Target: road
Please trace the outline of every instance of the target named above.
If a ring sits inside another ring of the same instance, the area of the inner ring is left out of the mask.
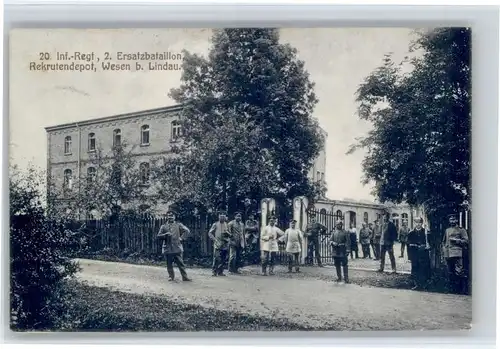
[[[184,283],[180,281],[168,282],[166,268],[89,260],[79,260],[82,270],[77,276],[79,280],[88,284],[131,293],[157,295],[179,302],[223,310],[227,310],[274,318],[285,318],[295,323],[320,329],[333,326],[340,330],[411,330],[436,329],[445,330],[470,328],[472,317],[472,304],[470,296],[429,293],[406,290],[358,286],[353,284],[339,284],[329,281],[311,278],[295,279],[291,277],[248,275],[237,275],[217,278],[211,277],[211,270],[190,268],[188,272],[193,279],[192,283]]]

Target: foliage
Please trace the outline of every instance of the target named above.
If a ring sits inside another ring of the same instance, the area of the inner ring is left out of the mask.
[[[77,271],[78,267],[67,255],[74,245],[73,235],[66,227],[66,222],[62,216],[58,219],[51,219],[42,205],[42,190],[45,179],[42,174],[33,167],[29,167],[26,172],[20,171],[16,166],[10,169],[9,185],[10,195],[10,287],[11,327],[15,330],[36,330],[48,328],[64,313],[67,298],[62,287],[62,281],[66,278],[70,277]]]
[[[95,211],[102,217],[140,215],[149,213],[156,202],[156,196],[151,192],[149,179],[150,169],[143,169],[134,156],[133,147],[129,148],[127,144],[123,143],[119,146],[114,146],[109,154],[98,148],[91,154],[88,166],[95,169],[95,175],[91,175],[87,172],[82,173],[79,179],[73,184],[71,189],[66,188],[64,195],[68,199],[74,213],[78,215],[83,212],[87,213]]]
[[[201,207],[216,209],[222,206],[232,211],[245,208],[245,199],[250,199],[256,206],[261,198],[270,196],[283,203],[297,195],[317,196],[321,188],[310,182],[306,175],[324,143],[317,121],[311,116],[317,100],[313,90],[314,86],[304,68],[304,63],[297,58],[297,51],[289,45],[279,43],[279,32],[274,29],[224,29],[214,31],[210,53],[207,58],[184,51],[182,86],[171,91],[171,97],[184,106],[180,116],[183,131],[182,140],[174,148],[175,157],[159,160],[156,175],[159,181],[160,196],[167,202],[191,201]]]
[[[65,323],[61,324],[59,330],[72,331],[206,331],[253,331],[258,330],[277,331],[306,330],[307,328],[291,323],[284,319],[272,319],[233,312],[209,309],[196,305],[190,305],[173,302],[164,298],[111,291],[105,288],[94,287],[73,283],[71,287],[74,301],[70,309],[70,317]]]
[[[382,202],[389,201],[397,203],[404,201],[412,205],[425,205],[430,215],[443,215],[470,202],[470,138],[471,94],[470,61],[471,57],[470,40],[470,28],[440,28],[419,33],[418,39],[412,44],[411,50],[416,57],[406,59],[399,65],[394,62],[390,55],[386,55],[383,65],[371,73],[360,86],[357,92],[358,110],[359,117],[373,123],[373,130],[350,149],[350,153],[362,147],[367,151],[363,164],[364,183],[375,182],[374,193]],[[409,72],[404,71],[407,66],[411,68]]]

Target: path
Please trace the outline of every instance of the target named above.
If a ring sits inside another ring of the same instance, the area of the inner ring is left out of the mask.
[[[267,277],[257,275],[233,276],[212,278],[208,269],[188,269],[189,275],[195,280],[191,283],[168,282],[165,268],[88,260],[79,260],[82,270],[78,275],[78,279],[92,285],[140,294],[154,294],[163,296],[175,301],[264,316],[286,318],[294,322],[319,328],[327,324],[333,325],[342,330],[346,330],[445,329],[468,328],[471,321],[471,298],[467,296],[436,294],[404,290],[364,287],[351,284],[338,284],[322,280]]]

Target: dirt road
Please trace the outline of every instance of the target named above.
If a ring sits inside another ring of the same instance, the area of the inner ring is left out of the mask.
[[[89,260],[79,260],[82,270],[78,275],[79,280],[89,284],[137,294],[149,294],[160,295],[182,303],[201,305],[205,307],[253,314],[274,318],[286,318],[290,321],[319,329],[333,325],[340,330],[381,330],[462,329],[469,328],[472,317],[471,297],[372,287],[362,287],[351,284],[345,285],[312,278],[303,279],[283,278],[276,276],[242,275],[213,278],[209,269],[189,269],[188,273],[194,280],[190,283],[184,283],[180,281],[168,282],[166,268]]]

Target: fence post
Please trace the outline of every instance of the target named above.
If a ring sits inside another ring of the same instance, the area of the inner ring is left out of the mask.
[[[298,222],[298,226],[301,231],[305,233],[307,225],[307,215],[308,199],[302,195],[298,197],[294,198],[294,203],[293,218]],[[301,259],[300,263],[304,265],[307,253],[307,237],[304,237],[302,244],[302,251],[300,259]]]

